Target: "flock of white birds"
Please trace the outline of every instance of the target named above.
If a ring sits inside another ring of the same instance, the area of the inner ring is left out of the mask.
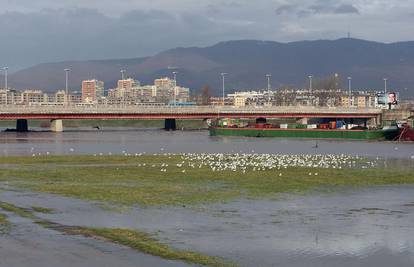
[[[379,158],[373,159],[342,154],[337,155],[333,154],[262,154],[252,153],[187,153],[180,154],[168,153],[150,154],[154,156],[163,156],[169,158],[176,157],[180,157],[182,161],[171,166],[167,163],[158,163],[154,164],[138,163],[138,167],[158,168],[162,172],[167,172],[169,167],[180,168],[182,173],[185,173],[187,169],[201,168],[206,167],[214,172],[229,171],[239,171],[243,173],[250,171],[282,170],[291,167],[302,167],[318,169],[318,168],[329,169],[358,168],[363,169],[377,167]],[[143,153],[136,153],[132,154],[122,151],[122,155],[127,156],[138,157],[149,154]],[[92,156],[109,156],[113,153],[97,153]],[[317,176],[318,172],[311,172],[308,174]],[[42,156],[41,152],[31,156]],[[74,152],[73,147],[69,151]],[[47,152],[44,154],[48,155],[51,153]],[[279,172],[280,177],[283,172]]]
[[[161,163],[154,164],[138,163],[138,167],[160,168],[160,172],[167,172],[169,167],[179,168],[183,174],[188,169],[199,169],[206,167],[214,172],[230,171],[246,173],[248,171],[282,170],[291,167],[303,167],[316,169],[320,168],[329,169],[356,168],[372,168],[378,166],[378,159],[370,159],[357,156],[325,154],[301,154],[297,155],[283,154],[233,153],[228,154],[222,153],[186,153],[182,154],[167,153],[151,154],[154,156],[162,156],[167,158],[180,157],[181,161],[175,164]],[[131,154],[124,152],[123,156],[132,156],[139,157],[146,154],[142,153]],[[318,172],[313,172],[308,174],[317,176]],[[95,154],[95,156],[99,156],[103,154]],[[278,173],[281,177],[282,172]]]
[[[182,163],[176,165],[179,167],[187,166],[193,168],[206,166],[213,171],[239,171],[243,172],[250,171],[281,170],[291,167],[322,168],[328,169],[357,168],[362,168],[377,167],[377,160],[370,160],[356,156],[323,154],[317,154],[313,155],[305,154],[294,155],[284,154],[255,154],[240,153],[226,154],[221,153],[207,154],[186,153],[188,154],[180,154],[183,161]]]

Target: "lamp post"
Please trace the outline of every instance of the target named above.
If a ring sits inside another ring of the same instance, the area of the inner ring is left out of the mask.
[[[225,103],[225,76],[228,74],[226,73],[222,73],[220,74],[222,78],[222,104],[224,107]]]
[[[8,89],[8,67],[3,67],[5,78],[5,89]]]
[[[268,99],[268,103],[270,103],[270,99],[271,100],[270,98],[271,84],[271,74],[266,74],[267,82]]]
[[[7,93],[8,85],[8,67],[6,66],[7,67],[3,67],[5,78],[5,87],[4,85],[5,89],[4,87],[5,91],[5,103],[7,106],[8,102],[8,91]]]
[[[312,85],[313,87],[312,82],[312,80],[313,76],[311,75],[308,76],[309,80],[309,96],[311,99],[311,103],[313,107],[313,99],[312,92],[313,90]]]
[[[312,92],[312,80],[313,76],[311,75],[308,76],[309,80],[309,91]]]
[[[68,86],[69,76],[70,69],[69,68],[65,68],[67,69],[64,69],[65,73],[65,87],[66,101],[66,105],[69,105],[69,99],[70,101],[69,94],[69,90]]]
[[[349,106],[351,106],[352,98],[352,77],[348,77],[348,85],[349,101]]]
[[[174,96],[173,105],[176,106],[176,95],[177,79],[177,74],[178,72],[176,71],[171,72],[173,73],[174,85],[173,91],[174,89],[173,96]]]

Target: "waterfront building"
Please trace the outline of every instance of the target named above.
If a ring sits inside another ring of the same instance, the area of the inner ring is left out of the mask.
[[[118,80],[117,85],[117,89],[121,90],[124,89],[126,91],[131,91],[132,89],[140,86],[140,82],[137,80],[133,80],[135,79],[127,78],[129,79]]]
[[[95,103],[99,99],[103,97],[104,93],[104,83],[105,82],[94,79],[90,80],[86,80],[82,81],[82,102],[91,103]],[[125,84],[120,84],[123,85]]]
[[[163,78],[155,79],[153,85],[142,85],[139,81],[131,79],[122,80],[118,81],[118,88],[109,89],[106,103],[117,105],[135,105],[145,103],[162,103],[167,104],[173,102],[175,94],[176,98],[176,102],[188,102],[189,99],[190,89],[185,87],[175,86],[175,81],[167,77]]]
[[[158,88],[173,88],[175,86],[175,82],[174,80],[167,77],[163,77],[165,78],[159,78],[154,80],[154,85]]]
[[[36,104],[40,104],[46,102],[47,102],[47,94],[40,90],[25,90],[22,92],[21,99],[23,104],[31,105]]]

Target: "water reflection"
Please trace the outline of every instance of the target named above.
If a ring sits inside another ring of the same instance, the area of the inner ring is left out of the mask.
[[[370,141],[343,141],[319,140],[315,148],[315,140],[301,139],[259,138],[229,137],[210,137],[207,131],[184,131],[169,132],[153,129],[144,130],[130,129],[117,130],[89,131],[68,131],[61,133],[42,132],[20,133],[0,133],[0,152],[4,155],[30,155],[34,153],[69,154],[83,154],[104,153],[121,154],[123,150],[132,153],[157,153],[161,151],[175,153],[185,153],[189,152],[204,153],[221,153],[244,152],[294,154],[343,154],[385,158],[414,159],[414,144]]]

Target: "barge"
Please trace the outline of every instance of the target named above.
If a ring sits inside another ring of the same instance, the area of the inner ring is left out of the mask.
[[[256,124],[241,125],[213,125],[209,127],[210,136],[234,136],[257,137],[268,137],[291,138],[329,139],[367,140],[394,140],[399,134],[399,129],[396,127],[391,127],[380,129],[371,129],[361,126],[346,127],[346,125],[342,125],[340,129],[335,126],[337,125],[329,124],[313,125],[310,127],[306,125],[273,125],[265,123],[254,123]]]

